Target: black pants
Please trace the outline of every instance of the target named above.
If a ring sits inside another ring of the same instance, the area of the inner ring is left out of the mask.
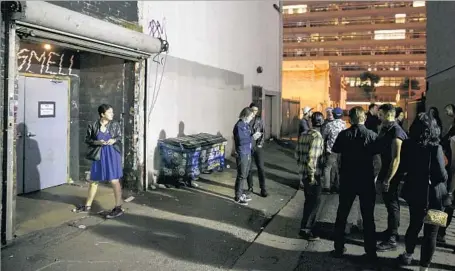
[[[248,176],[250,168],[251,159],[251,155],[250,154],[244,155],[246,154],[241,154],[236,158],[237,170],[237,175],[235,183],[235,196],[236,200],[240,198],[243,195],[244,191],[243,192],[244,183]]]
[[[396,179],[391,181],[388,192],[383,192],[382,194],[385,206],[386,206],[388,214],[387,238],[394,236],[398,236],[398,229],[400,225],[400,206],[399,201],[398,188],[400,183],[398,179]]]
[[[405,236],[405,240],[406,252],[413,255],[417,242],[419,233],[424,223],[423,222],[425,215],[426,215],[425,206],[417,206],[409,205],[410,217],[410,223]],[[439,227],[434,225],[424,224],[424,234],[421,246],[420,266],[424,267],[428,267],[431,262],[436,246],[436,240]],[[429,208],[442,210],[442,205],[439,205],[439,207],[431,207]]]
[[[339,186],[339,155],[335,153],[331,153],[327,155],[326,159],[326,163],[324,169],[324,188],[328,189],[333,188],[338,188]]]
[[[261,190],[265,190],[265,182],[264,167],[263,152],[262,148],[256,147],[253,150],[252,155],[252,159],[254,159],[255,164],[257,168],[259,182],[260,188]],[[252,167],[253,169],[253,164],[251,161],[250,166],[250,168],[247,180],[248,185],[248,189],[253,187],[253,174]]]
[[[339,203],[335,225],[334,236],[334,247],[336,251],[343,251],[345,243],[345,230],[348,217],[352,206],[357,195],[359,197],[361,213],[363,221],[364,235],[364,248],[366,253],[370,255],[376,255],[376,230],[374,218],[374,212],[376,193],[373,180],[368,180],[371,182],[371,186],[361,185],[353,186],[355,185],[344,186],[341,183],[339,197]]]
[[[306,185],[304,190],[305,198],[304,206],[303,211],[303,216],[301,222],[301,230],[312,230],[314,225],[316,221],[316,216],[318,212],[321,202],[321,196],[322,188],[320,184],[311,185],[313,186]]]
[[[440,227],[439,230],[439,235],[443,237],[446,235],[446,231],[449,226],[451,223],[453,216],[454,212],[454,208],[451,206],[447,206],[449,207],[445,207],[444,212],[446,212],[448,214],[448,218],[446,227]]]

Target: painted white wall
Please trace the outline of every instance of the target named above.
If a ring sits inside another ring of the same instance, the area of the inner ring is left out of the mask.
[[[274,1],[139,1],[139,17],[145,33],[152,34],[154,28],[149,24],[153,20],[158,21],[163,29],[161,36],[166,38],[170,46],[169,55],[172,59],[172,67],[165,67],[161,86],[158,93],[155,83],[156,68],[158,68],[158,83],[163,65],[152,64],[149,69],[148,80],[148,104],[152,106],[152,96],[157,97],[153,109],[149,116],[149,127],[147,131],[148,158],[147,163],[149,172],[155,171],[154,153],[159,135],[165,133],[167,138],[178,136],[180,121],[185,124],[185,134],[193,134],[203,132],[215,134],[219,132],[229,140],[227,156],[230,156],[232,144],[232,130],[241,109],[249,104],[252,98],[251,85],[262,86],[266,95],[276,95],[274,107],[278,117],[281,113],[280,77],[281,25],[281,15],[273,7]],[[273,134],[279,133],[279,116],[275,121]],[[258,66],[263,66],[263,73],[259,74],[255,71]],[[224,80],[219,78],[226,78],[227,73],[233,80]],[[195,68],[191,71],[187,70],[189,66]],[[194,63],[189,65],[185,60]],[[183,59],[179,65],[179,59]]]
[[[139,13],[144,32],[149,32],[149,22],[157,19],[165,29],[170,47],[170,55],[203,64],[244,74],[245,78],[245,86],[254,84],[261,85],[264,89],[278,91],[280,88],[277,73],[280,63],[279,53],[281,44],[280,33],[280,14],[273,7],[274,2],[278,5],[278,1],[139,1]],[[256,74],[256,66],[262,66],[265,71],[261,74]]]

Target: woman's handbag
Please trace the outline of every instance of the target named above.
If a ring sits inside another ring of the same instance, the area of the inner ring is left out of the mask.
[[[429,206],[429,196],[430,184],[426,187],[428,187],[427,192],[427,203],[426,214],[424,218],[424,223],[427,224],[433,225],[435,226],[446,227],[448,218],[448,214],[440,210],[433,209],[429,209],[428,204]],[[429,174],[429,179],[430,181],[431,173],[431,149],[430,151]]]
[[[94,161],[99,161],[101,157],[101,146],[90,146],[86,155],[86,159]]]

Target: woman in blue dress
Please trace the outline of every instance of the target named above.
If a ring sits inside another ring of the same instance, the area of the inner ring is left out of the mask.
[[[121,207],[122,201],[122,193],[120,180],[123,176],[121,151],[120,144],[122,136],[120,126],[117,122],[113,121],[113,107],[107,104],[101,104],[98,108],[100,119],[89,125],[87,131],[85,141],[88,145],[89,150],[87,155],[87,159],[92,160],[92,164],[90,172],[90,181],[88,196],[85,205],[78,206],[75,210],[77,213],[89,212],[93,201],[96,194],[99,182],[111,182],[114,191],[115,201],[115,206],[105,218],[114,218],[124,214]]]

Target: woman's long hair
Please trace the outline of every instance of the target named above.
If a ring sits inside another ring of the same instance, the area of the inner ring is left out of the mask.
[[[435,119],[426,113],[422,112],[417,115],[410,128],[409,133],[410,139],[421,145],[425,146],[430,145],[435,145],[439,144],[441,131]]]
[[[442,122],[440,117],[439,110],[435,107],[431,107],[428,112],[430,117],[434,119],[435,119],[436,122],[440,129],[442,130]]]

